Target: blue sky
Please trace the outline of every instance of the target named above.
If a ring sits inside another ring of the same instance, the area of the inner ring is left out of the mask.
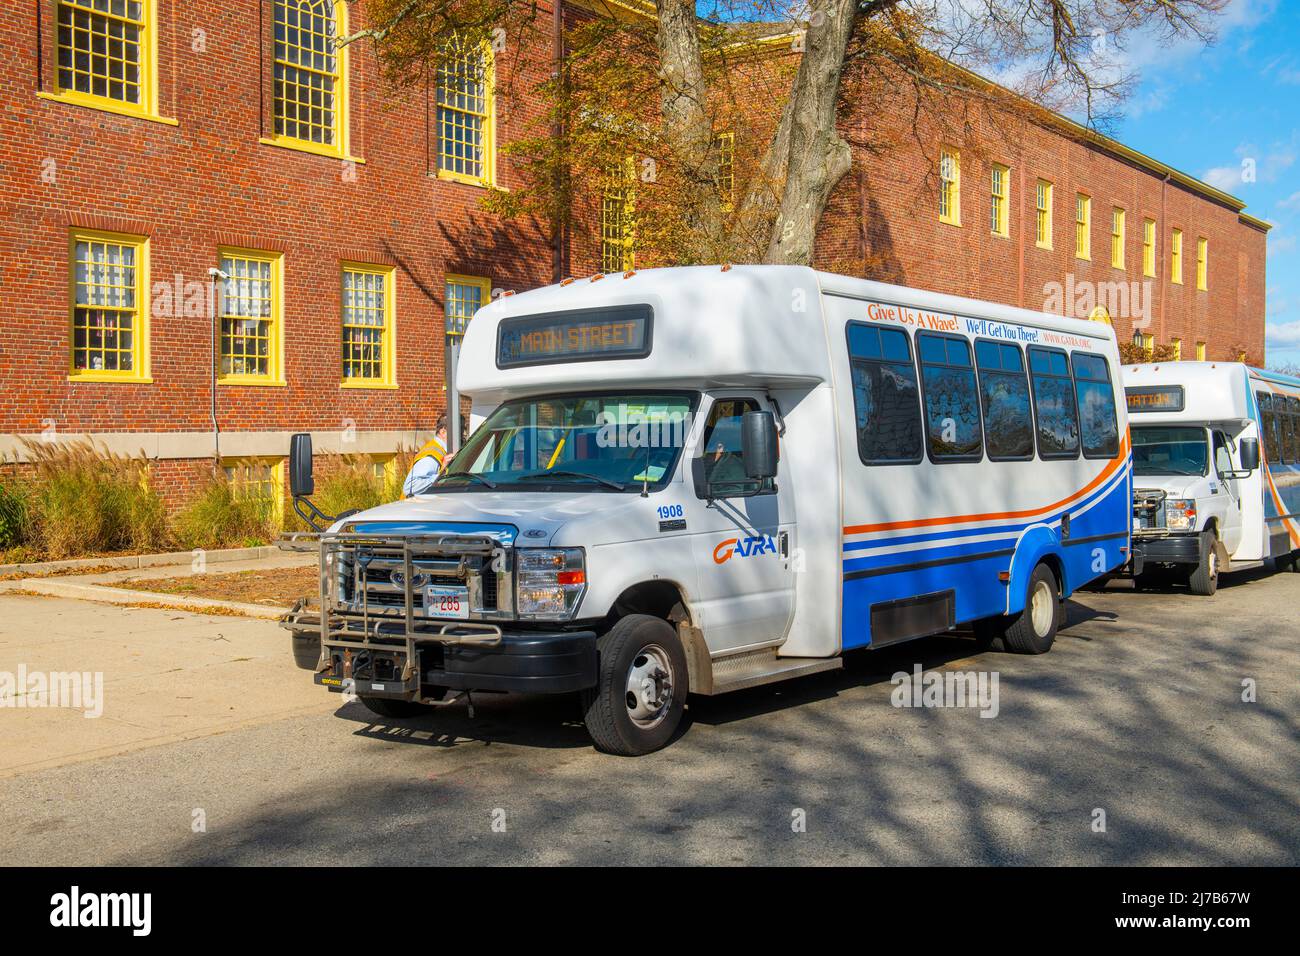
[[[1192,42],[1180,44],[1136,43],[1126,53],[1143,78],[1112,132],[1120,141],[1239,197],[1251,214],[1275,224],[1268,241],[1267,284],[1268,363],[1300,365],[1300,224],[1300,4],[1292,0],[1233,0],[1221,21],[1218,42],[1208,50]],[[1245,160],[1253,160],[1254,178],[1250,178]]]

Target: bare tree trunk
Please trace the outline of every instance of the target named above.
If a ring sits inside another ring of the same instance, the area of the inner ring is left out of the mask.
[[[779,264],[811,264],[816,230],[831,192],[851,167],[851,149],[836,129],[836,116],[847,45],[860,12],[854,0],[824,0],[824,5],[816,10],[805,35],[805,47],[782,125],[789,124],[788,149],[779,211],[773,226],[764,261]]]
[[[696,246],[706,261],[719,255],[722,236],[721,201],[716,187],[717,159],[714,153],[707,84],[703,73],[696,10],[694,0],[656,0],[660,79],[662,84],[661,100],[662,142],[674,150],[674,173],[681,178],[680,187],[686,191],[683,200],[686,227],[697,234]]]

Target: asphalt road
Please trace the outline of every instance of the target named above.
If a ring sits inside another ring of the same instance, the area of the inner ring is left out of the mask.
[[[1069,604],[1069,624],[1046,657],[973,652],[973,642],[952,636],[850,657],[845,671],[690,703],[688,727],[672,746],[647,758],[612,758],[592,751],[573,698],[483,696],[473,720],[459,704],[429,718],[380,723],[356,702],[210,734],[0,779],[0,858],[8,864],[466,864],[475,863],[970,864],[1295,864],[1300,862],[1300,574],[1230,576],[1215,599],[1198,599],[1180,591],[1083,593]],[[973,709],[902,709],[891,706],[891,675],[919,661],[927,669],[998,672],[999,713],[984,719]],[[89,606],[117,635],[128,634],[146,609]],[[266,623],[266,641],[284,643],[284,664],[259,662],[294,683],[310,680],[289,662],[286,633]],[[1257,700],[1242,702],[1245,680],[1254,681]],[[0,595],[0,621],[7,602],[45,600]]]

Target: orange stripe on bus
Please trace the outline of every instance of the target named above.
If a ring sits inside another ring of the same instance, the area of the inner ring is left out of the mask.
[[[1100,486],[1127,460],[1129,441],[1127,433],[1121,443],[1119,454],[1096,478],[1081,490],[1062,500],[1044,507],[1026,511],[994,513],[923,519],[851,526],[845,527],[842,533],[849,535],[986,521],[991,520],[1011,520],[1038,516],[1068,505]]]

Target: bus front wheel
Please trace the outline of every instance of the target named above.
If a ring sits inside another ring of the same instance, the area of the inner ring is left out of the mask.
[[[1061,616],[1060,588],[1056,576],[1048,565],[1040,563],[1034,570],[1028,583],[1024,609],[1008,627],[1002,638],[1008,650],[1024,654],[1044,654],[1052,648]]]
[[[666,621],[649,615],[633,614],[620,618],[598,641],[598,685],[581,693],[587,730],[599,750],[616,755],[639,756],[660,749],[671,740],[680,722],[689,688],[685,652],[674,628]]]

